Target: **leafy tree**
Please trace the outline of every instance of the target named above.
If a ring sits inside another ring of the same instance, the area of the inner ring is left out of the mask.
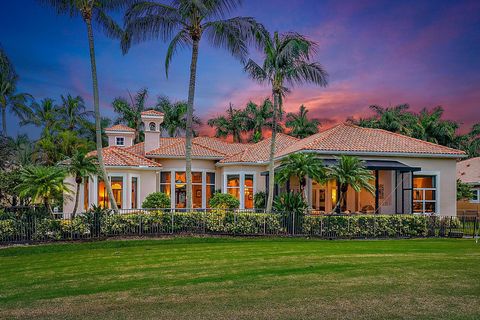
[[[75,200],[74,206],[72,214],[72,218],[74,218],[77,211],[79,201],[80,191],[80,187],[84,180],[98,173],[98,169],[97,162],[96,158],[87,156],[86,152],[80,150],[75,152],[72,157],[62,163],[62,165],[66,167],[67,172],[75,178],[76,187]]]
[[[110,183],[108,181],[102,154],[102,141],[101,116],[99,106],[99,95],[94,44],[94,38],[92,22],[96,24],[109,38],[122,38],[123,32],[116,22],[112,18],[107,15],[107,11],[119,10],[124,8],[134,1],[132,0],[74,0],[40,0],[40,2],[53,7],[59,14],[66,14],[72,17],[81,16],[86,25],[89,48],[93,90],[94,110],[95,116],[96,144],[98,161],[101,175],[104,179],[111,206],[116,213],[118,208],[114,198]]]
[[[64,181],[67,172],[60,168],[51,166],[50,167],[44,166],[28,166],[30,167],[23,168],[20,173],[20,182],[16,188],[19,193],[20,197],[26,197],[30,198],[34,201],[41,201],[44,205],[47,211],[51,214],[53,214],[51,205],[53,200],[61,198],[64,194],[68,194],[72,192],[69,188],[70,185]]]
[[[318,128],[320,125],[320,121],[317,119],[309,119],[307,115],[308,111],[303,104],[301,105],[298,113],[288,113],[286,117],[286,127],[291,129],[289,134],[295,137],[302,139],[314,134],[318,133],[319,129]]]
[[[273,105],[270,99],[266,98],[260,106],[250,101],[247,105],[245,109],[246,116],[246,126],[247,130],[253,131],[250,140],[255,143],[263,140],[263,130],[265,129],[272,130],[274,126],[272,121],[273,113]],[[276,127],[278,133],[283,131],[281,126],[278,125]]]
[[[224,0],[220,1],[204,0],[177,0],[168,5],[150,1],[145,1],[136,3],[130,7],[125,16],[126,32],[122,42],[123,51],[127,52],[132,43],[138,43],[146,40],[160,38],[165,41],[170,40],[165,61],[165,66],[167,77],[171,60],[179,48],[192,47],[192,53],[190,67],[190,75],[187,104],[186,131],[186,208],[193,208],[192,199],[191,154],[192,146],[194,103],[199,45],[204,34],[213,46],[226,49],[235,57],[243,60],[247,55],[247,49],[249,41],[253,41],[256,31],[264,28],[252,18],[240,17],[224,19],[227,14],[239,4],[239,0]]]
[[[229,209],[231,210],[238,209],[240,205],[240,201],[235,197],[231,194],[225,193],[216,192],[211,198],[209,202],[210,207],[216,209]]]
[[[115,121],[116,124],[122,123],[136,130],[135,137],[135,143],[143,141],[143,133],[142,126],[141,113],[146,109],[145,105],[148,95],[147,89],[141,89],[133,96],[128,92],[130,102],[126,98],[120,97],[115,98],[112,104],[114,111],[119,115]]]
[[[305,189],[306,191],[307,178],[320,182],[324,181],[326,177],[326,172],[321,159],[319,159],[317,155],[310,153],[293,153],[282,160],[277,172],[276,177],[277,182],[284,185],[291,177],[295,177],[298,179],[300,187],[300,192],[305,201],[307,200]]]
[[[443,120],[442,116],[445,110],[439,106],[429,110],[425,108],[420,111],[418,118],[419,125],[421,129],[415,137],[427,141],[451,147],[456,147],[456,132],[459,127],[459,124],[450,120]]]
[[[342,203],[343,203],[349,187],[353,188],[355,192],[359,192],[364,189],[373,194],[375,192],[375,188],[370,182],[375,178],[372,174],[370,170],[367,169],[362,161],[358,157],[342,155],[338,160],[337,164],[327,169],[327,178],[336,180],[339,185],[340,193],[334,212],[340,212]]]
[[[74,97],[69,94],[66,96],[61,96],[62,103],[60,108],[61,110],[61,119],[65,125],[65,129],[70,130],[80,129],[88,120],[88,119],[95,114],[91,111],[86,110],[85,102],[81,96]]]
[[[62,113],[59,106],[55,104],[54,100],[49,98],[45,98],[39,102],[33,102],[30,107],[30,111],[24,115],[20,123],[21,126],[28,125],[33,125],[42,129],[41,136],[51,135],[57,131],[61,130],[62,125],[61,116]]]
[[[283,104],[283,97],[290,91],[285,85],[291,85],[308,83],[312,83],[321,86],[327,86],[327,73],[319,63],[309,62],[315,51],[316,44],[298,33],[289,33],[280,35],[276,31],[272,36],[265,31],[265,36],[261,37],[262,41],[259,46],[263,49],[263,62],[258,64],[250,58],[244,67],[249,76],[260,83],[268,84],[272,88],[273,104],[273,114],[272,118],[273,126],[270,149],[269,164],[269,185],[267,205],[267,211],[271,211],[273,202],[274,184],[274,164],[275,142],[277,122],[277,114]]]
[[[187,124],[186,116],[188,107],[187,103],[183,101],[173,102],[166,96],[160,96],[158,100],[156,107],[157,110],[163,112],[164,118],[161,126],[167,133],[171,137],[176,137],[180,136],[184,132],[186,132]],[[193,118],[193,125],[201,125],[201,119],[195,116]],[[194,136],[197,134],[194,130],[193,134]]]
[[[234,142],[243,142],[242,135],[244,133],[247,131],[247,120],[248,118],[246,112],[243,110],[238,109],[234,109],[232,104],[230,103],[225,116],[219,116],[215,118],[208,120],[207,124],[215,129],[215,137],[226,137],[231,134]]]
[[[79,129],[79,135],[89,141],[95,141],[96,139],[96,130],[95,123],[93,123],[88,121],[83,124],[82,128]],[[108,138],[105,132],[106,128],[110,127],[112,122],[110,118],[104,117],[102,117],[100,123],[101,127],[101,131],[102,145],[104,147],[108,145]]]
[[[472,198],[474,194],[470,184],[464,183],[459,179],[457,179],[457,201],[462,200],[468,200]]]
[[[148,209],[169,208],[171,207],[171,204],[170,197],[164,193],[160,192],[156,192],[152,193],[147,196],[142,204],[142,208]]]
[[[8,109],[21,118],[23,117],[28,110],[27,102],[31,99],[31,95],[24,93],[17,93],[17,89],[16,87],[18,79],[18,75],[16,73],[13,65],[4,51],[0,46],[0,105],[2,112],[2,135],[7,137],[7,132],[6,113]]]

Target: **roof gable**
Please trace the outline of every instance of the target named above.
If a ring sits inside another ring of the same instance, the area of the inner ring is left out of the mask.
[[[102,153],[105,165],[117,167],[117,166],[134,167],[150,167],[154,168],[157,167],[161,167],[161,164],[129,151],[124,148],[120,148],[115,146],[110,146],[102,149]],[[93,151],[87,154],[89,156],[96,156],[98,152]]]

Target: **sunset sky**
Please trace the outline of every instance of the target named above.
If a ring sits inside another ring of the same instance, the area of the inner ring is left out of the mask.
[[[343,121],[349,116],[368,116],[370,104],[389,105],[409,103],[413,110],[440,105],[446,109],[446,117],[462,122],[464,130],[474,122],[480,121],[480,1],[327,1],[263,0],[259,1],[244,1],[243,6],[230,15],[253,16],[271,31],[287,32],[296,31],[316,41],[319,47],[315,60],[321,63],[330,75],[328,88],[308,86],[292,88],[292,92],[285,100],[285,111],[295,111],[301,103],[309,107],[311,115],[321,119],[324,127]],[[34,1],[20,0],[2,3],[0,14],[0,42],[13,62],[20,77],[19,90],[33,94],[38,100],[47,97],[59,98],[60,94],[82,95],[91,106],[91,82],[86,30],[82,21],[64,16],[57,16],[51,8],[43,7]],[[175,100],[186,100],[190,51],[184,50],[174,58],[168,80],[165,75],[164,63],[166,44],[156,41],[135,46],[126,56],[122,55],[118,42],[107,38],[97,31],[96,45],[102,115],[114,117],[110,102],[115,98],[145,87],[150,91],[149,104],[153,104],[159,94],[168,96]],[[230,101],[237,107],[243,107],[249,99],[259,103],[269,95],[269,89],[254,83],[244,73],[241,64],[221,49],[212,49],[205,40],[200,46],[196,101],[196,113],[205,120],[224,111]],[[20,132],[36,133],[29,127],[18,128],[18,120],[9,114],[8,130],[11,135]],[[252,55],[258,62],[259,54],[252,49]]]

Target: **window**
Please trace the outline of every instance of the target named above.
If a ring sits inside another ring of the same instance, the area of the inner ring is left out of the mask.
[[[208,208],[210,207],[209,202],[215,191],[215,173],[211,173],[207,172],[206,175],[206,207]]]
[[[132,177],[131,186],[131,208],[134,209],[138,208],[138,178],[136,177]]]
[[[186,208],[186,173],[184,172],[175,172],[175,208]]]
[[[116,145],[119,146],[124,146],[125,144],[124,137],[116,137]]]
[[[436,176],[419,175],[413,177],[413,200],[414,204],[413,213],[436,213],[437,208],[436,201],[437,197],[436,192]]]
[[[253,190],[253,175],[249,174],[246,174],[244,180],[244,208],[247,209],[253,209],[254,205],[253,204],[254,191]]]
[[[164,193],[169,196],[171,195],[171,173],[169,172],[161,172],[160,175],[160,192]]]
[[[232,195],[239,200],[240,200],[240,175],[227,175],[227,182],[226,189],[227,193]]]
[[[480,201],[480,189],[472,189],[472,192],[473,194],[470,200],[470,202],[475,203],[479,203]]]
[[[232,195],[240,201],[240,208],[253,209],[254,205],[254,174],[247,174],[243,175],[237,174],[230,174],[226,175],[226,179],[225,192]]]
[[[151,131],[155,131],[156,129],[156,124],[153,122],[152,121],[149,125],[149,130]]]
[[[87,211],[89,207],[90,202],[89,199],[89,179],[88,177],[84,179],[84,210]]]
[[[119,209],[123,208],[123,185],[124,187],[123,177],[112,177],[110,178],[113,195]],[[110,206],[107,189],[103,180],[99,179],[98,182],[98,205],[103,208],[108,208]]]

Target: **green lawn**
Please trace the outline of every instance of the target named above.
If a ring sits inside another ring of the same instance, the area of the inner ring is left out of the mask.
[[[422,239],[418,240],[338,241],[299,239],[181,238],[157,240],[110,241],[87,243],[57,244],[0,249],[0,319],[22,318],[57,319],[271,319],[480,319],[480,245],[471,240]]]

